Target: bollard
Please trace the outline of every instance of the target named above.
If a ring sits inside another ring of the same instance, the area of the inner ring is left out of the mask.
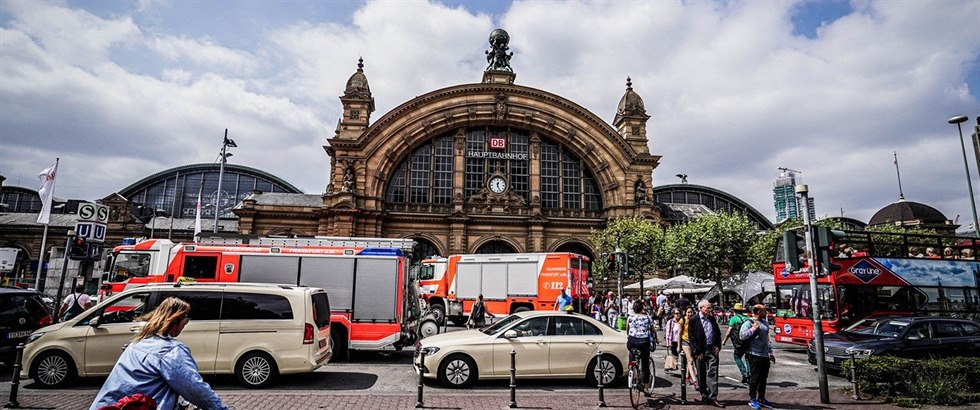
[[[414,408],[424,408],[423,394],[424,378],[425,370],[425,366],[424,362],[426,354],[424,350],[420,351],[419,373],[419,377],[417,389],[418,389],[417,396],[417,401]]]
[[[607,406],[604,400],[604,384],[603,382],[604,376],[601,371],[595,376],[597,376],[599,399],[597,406],[603,408]],[[602,350],[597,351],[596,358],[596,368],[592,370],[594,371],[598,370],[602,368],[601,364],[602,360]]]
[[[510,380],[510,399],[509,408],[517,408],[516,397],[516,350],[512,350],[510,353],[511,357]]]
[[[9,401],[2,407],[7,408],[20,408],[19,403],[17,398],[19,386],[20,373],[22,368],[23,352],[25,345],[21,343],[16,346],[16,353],[11,382],[11,387]]]
[[[687,370],[686,355],[682,349],[679,353],[680,360],[679,364],[681,368],[681,404],[687,404]]]
[[[858,387],[858,382],[856,378],[856,364],[855,355],[852,351],[850,354],[850,363],[851,379],[853,387],[853,400],[860,400],[859,392]]]

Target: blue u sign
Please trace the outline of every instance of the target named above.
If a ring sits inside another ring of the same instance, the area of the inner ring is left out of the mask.
[[[104,241],[106,234],[106,225],[100,224],[95,224],[93,228],[93,239],[97,241]]]
[[[77,237],[82,237],[88,239],[92,238],[93,232],[93,223],[77,223],[75,229],[75,233]]]

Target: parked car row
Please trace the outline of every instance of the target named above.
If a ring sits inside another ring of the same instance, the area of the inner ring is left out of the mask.
[[[873,317],[864,319],[838,333],[832,333],[824,335],[824,352],[826,366],[833,369],[839,369],[852,353],[856,359],[872,356],[893,356],[920,359],[960,356],[980,357],[980,324],[971,320],[939,317]],[[808,360],[810,364],[817,364],[814,341],[808,347]]]
[[[330,303],[326,292],[319,288],[296,286],[240,283],[186,284],[177,283],[137,287],[112,296],[76,317],[63,322],[43,327],[27,336],[23,359],[22,377],[29,377],[42,387],[64,387],[77,377],[104,376],[109,374],[125,347],[144,324],[137,319],[171,296],[179,298],[191,304],[189,322],[177,338],[189,347],[202,374],[235,374],[242,385],[252,388],[264,387],[272,384],[279,374],[311,372],[326,363],[333,353],[330,338]]]

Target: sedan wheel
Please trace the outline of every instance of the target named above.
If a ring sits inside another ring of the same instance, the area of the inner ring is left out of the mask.
[[[268,356],[258,353],[251,353],[243,358],[236,367],[236,375],[243,386],[250,388],[258,388],[265,387],[272,383],[278,373],[274,363]]]
[[[440,380],[444,385],[455,388],[467,387],[475,381],[477,377],[477,370],[475,364],[472,359],[467,356],[460,355],[456,355],[443,360],[440,366],[439,375]]]
[[[69,358],[63,353],[59,352],[44,353],[43,355],[35,360],[33,365],[34,369],[31,373],[35,382],[44,387],[49,388],[56,388],[66,386],[75,376],[75,369],[73,364]]]
[[[603,356],[601,361],[597,361],[594,357],[590,363],[589,363],[586,374],[588,382],[593,385],[598,385],[598,380],[602,380],[603,385],[607,386],[615,381],[619,375],[619,368],[609,357]]]

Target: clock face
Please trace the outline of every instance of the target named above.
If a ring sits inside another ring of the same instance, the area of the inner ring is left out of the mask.
[[[491,192],[498,194],[503,193],[507,188],[507,183],[505,179],[498,176],[496,176],[491,178],[488,182],[488,187]]]

